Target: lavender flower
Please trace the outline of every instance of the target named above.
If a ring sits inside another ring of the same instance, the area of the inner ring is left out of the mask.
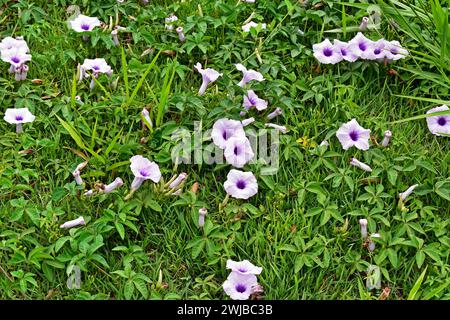
[[[363,150],[368,150],[369,148],[370,129],[366,129],[362,128],[354,118],[352,120],[344,124],[337,130],[336,135],[342,146],[344,150],[346,150],[354,146],[358,149]]]
[[[34,121],[35,117],[28,109],[29,108],[8,108],[5,113],[4,118],[5,121],[11,124],[16,124],[16,131],[17,133],[21,133],[23,131],[22,126],[23,123],[29,123]]]
[[[252,69],[248,70],[242,64],[238,63],[239,64],[235,64],[236,69],[242,72],[243,76],[242,80],[237,85],[243,87],[244,85],[250,81],[255,80],[260,82],[264,80],[265,80],[262,74]]]
[[[220,148],[225,150],[227,140],[231,138],[236,136],[241,137],[245,137],[245,132],[244,132],[242,123],[240,121],[232,120],[225,118],[223,118],[216,121],[213,126],[211,134],[212,139],[214,144]]]
[[[343,60],[343,58],[341,54],[341,50],[336,47],[327,39],[326,39],[320,43],[316,44],[313,45],[313,54],[316,59],[321,63],[326,64],[335,64]]]
[[[232,270],[232,272],[236,272],[242,275],[259,275],[262,271],[262,267],[257,267],[247,260],[245,260],[237,262],[230,259],[228,259],[226,264],[226,268]]]
[[[150,116],[149,112],[146,108],[142,108],[144,109],[141,112],[142,117],[146,120],[146,122],[144,122],[143,120],[143,128],[148,127],[149,124],[151,128],[153,126]],[[148,124],[146,123],[147,122],[148,122]]]
[[[365,58],[369,60],[374,60],[383,61],[384,57],[386,56],[386,52],[385,48],[387,43],[387,41],[383,39],[380,39],[380,40],[372,42],[369,46],[365,54]]]
[[[215,70],[210,68],[204,69],[202,69],[202,65],[198,62],[194,67],[202,76],[202,81],[203,81],[198,93],[199,95],[203,95],[205,92],[209,84],[217,80],[219,76],[222,76],[223,74],[218,72]]]
[[[333,44],[336,50],[337,48],[338,52],[339,50],[343,60],[345,60],[349,62],[353,62],[357,60],[359,57],[359,55],[350,50],[349,45],[347,42],[343,42],[336,39],[334,39]]]
[[[385,58],[390,61],[395,61],[397,60],[402,59],[409,55],[409,53],[407,49],[403,48],[399,42],[395,40],[394,41],[386,42],[385,45]]]
[[[13,47],[13,48],[6,50],[2,50],[1,53],[1,59],[5,62],[6,62],[10,63],[13,67],[14,72],[19,68],[25,63],[29,61],[31,61],[32,56],[31,55],[24,52],[22,48],[17,47]]]
[[[101,191],[104,193],[109,193],[116,189],[117,188],[123,185],[123,180],[119,177],[118,177],[111,183],[107,185],[105,185],[103,190]]]
[[[419,184],[415,184],[411,186],[407,189],[407,190],[401,193],[399,193],[399,197],[404,203],[406,200],[406,199],[413,191],[418,185]]]
[[[367,38],[360,32],[358,32],[356,36],[351,40],[349,42],[349,50],[363,59],[366,59],[366,57],[369,52],[369,50],[368,50],[371,46],[373,42],[373,41]]]
[[[184,172],[179,175],[178,176],[169,186],[170,190],[171,189],[178,187],[187,177],[187,173]]]
[[[367,27],[369,20],[369,18],[367,17],[363,17],[360,25],[359,28],[360,31],[365,31]]]
[[[99,74],[107,74],[109,77],[112,73],[112,69],[111,68],[103,58],[98,58],[94,59],[85,59],[83,63],[80,67],[80,69],[84,71],[84,77],[88,77],[89,76],[85,71],[89,70],[92,71],[93,76],[97,78]]]
[[[198,225],[199,227],[203,227],[205,222],[205,217],[207,213],[207,209],[205,208],[201,208],[201,210],[200,208],[198,212],[199,214],[199,218]]]
[[[70,24],[73,30],[77,32],[86,32],[91,31],[96,27],[101,25],[101,23],[99,19],[95,17],[91,17],[80,14],[74,20],[70,21]]]
[[[75,179],[76,183],[79,185],[83,185],[83,181],[81,177],[80,171],[79,170],[75,170],[72,174]]]
[[[179,39],[181,42],[185,42],[186,39],[184,34],[183,31],[183,26],[182,28],[181,26],[177,28],[176,31],[178,35]]]
[[[375,243],[372,239],[375,238],[381,238],[381,235],[377,233],[376,233],[369,235],[369,239],[368,250],[371,252],[373,252],[375,249],[376,244]]]
[[[426,120],[428,128],[432,134],[437,135],[435,136],[440,136],[443,134],[450,134],[450,114],[445,114],[447,115],[431,116],[427,117]],[[431,109],[427,111],[427,114],[431,114],[435,112],[444,111],[448,111],[449,109],[450,108],[446,105],[441,105],[443,106],[436,107]]]
[[[246,110],[248,110],[254,107],[259,111],[266,109],[268,104],[265,100],[259,98],[253,90],[248,90],[246,95],[244,95],[243,100],[243,106],[244,106]]]
[[[224,154],[226,161],[234,167],[241,168],[254,157],[254,154],[251,147],[249,140],[244,136],[236,136],[228,139],[225,147]]]
[[[242,125],[245,126],[246,126],[254,122],[255,120],[252,116],[251,118],[245,119],[241,121]]]
[[[368,222],[367,219],[361,219],[360,218],[359,223],[361,227],[361,234],[363,239],[366,240],[367,238],[367,226]]]
[[[281,126],[276,124],[270,123],[266,123],[265,126],[268,127],[274,128],[276,130],[283,133],[283,134],[287,133],[287,128],[285,126]]]
[[[252,274],[248,275],[243,275],[239,273],[235,272],[231,272],[226,280],[223,284],[223,288],[226,294],[230,296],[231,299],[236,300],[248,300],[252,292],[252,288],[257,285],[257,280],[256,276]]]
[[[178,20],[178,17],[174,14],[172,13],[169,17],[165,18],[165,28],[170,31],[174,30],[173,29],[173,23]]]
[[[392,132],[388,130],[387,129],[384,133],[384,136],[381,144],[383,147],[387,147],[389,143],[392,136]]]
[[[229,195],[235,198],[242,199],[247,199],[255,195],[258,191],[258,186],[257,181],[255,177],[252,172],[245,172],[233,169],[227,174],[227,179],[224,184],[224,187],[228,195]]]
[[[135,177],[133,181],[131,186],[131,190],[134,191],[138,189],[144,181],[149,179],[156,183],[158,183],[161,177],[161,173],[159,167],[155,162],[151,162],[146,158],[140,155],[136,155],[129,159],[131,163],[130,167]]]
[[[22,39],[24,38],[18,37],[15,39],[11,37],[5,37],[0,43],[0,50],[1,52],[10,50],[14,48],[17,49],[22,52],[25,53],[29,52],[29,49],[26,42],[26,41]]]
[[[79,218],[72,220],[66,222],[61,225],[60,224],[60,228],[70,228],[86,224],[84,219],[81,215]]]
[[[111,35],[113,42],[115,46],[119,46],[120,44],[118,37],[118,32],[119,30],[117,29],[115,29],[111,31]]]
[[[270,120],[271,120],[276,117],[282,114],[282,109],[278,107],[274,110],[274,111],[267,116],[267,119]]]
[[[367,172],[372,172],[372,168],[366,164],[361,162],[355,158],[352,158],[350,162],[350,165],[355,166]]]

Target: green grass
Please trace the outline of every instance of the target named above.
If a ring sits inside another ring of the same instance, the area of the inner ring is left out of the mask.
[[[394,6],[398,1],[377,3],[383,11],[381,28],[367,32],[371,39],[398,40],[411,51],[411,56],[387,66],[366,62],[319,65],[312,55],[312,45],[326,37],[350,40],[362,17],[368,15],[367,6],[329,1],[317,8],[318,0],[303,6],[297,1],[256,1],[256,5],[227,1],[199,1],[203,16],[194,2],[152,1],[146,7],[133,0],[118,6],[115,0],[96,2],[86,1],[0,1],[0,37],[23,35],[33,56],[27,80],[18,84],[8,72],[7,63],[0,64],[0,116],[10,107],[28,107],[36,117],[35,123],[24,125],[24,134],[16,135],[14,126],[0,120],[0,299],[149,299],[226,299],[221,286],[227,276],[226,259],[247,259],[264,269],[258,280],[264,288],[264,299],[377,299],[382,290],[365,290],[366,269],[371,264],[381,267],[383,288],[391,288],[389,299],[449,299],[450,158],[448,138],[431,135],[424,119],[400,121],[418,116],[449,99],[448,58],[448,25],[433,25],[433,16],[445,21],[436,1],[403,1],[409,6]],[[194,121],[201,121],[206,130],[221,117],[239,118],[244,90],[237,86],[242,74],[233,67],[236,62],[263,73],[267,81],[251,83],[251,88],[270,103],[267,111],[254,114],[254,128],[264,128],[265,116],[279,106],[284,113],[273,121],[290,129],[280,140],[280,168],[275,176],[260,176],[257,164],[244,167],[257,175],[259,193],[247,201],[230,200],[222,212],[218,209],[226,194],[223,185],[230,166],[173,164],[169,155],[176,142],[170,136],[179,126],[194,130]],[[158,163],[165,181],[183,170],[189,174],[182,197],[164,196],[146,182],[128,202],[123,200],[133,179],[128,159],[139,153]],[[79,4],[82,13],[109,23],[109,17],[133,31],[120,33],[121,47],[114,47],[109,32],[97,28],[88,44],[66,26],[68,5]],[[394,132],[389,148],[381,148],[372,143],[369,151],[343,150],[334,134],[341,124],[355,118],[380,143],[385,129]],[[94,57],[105,58],[114,70],[111,87],[107,77],[99,77],[95,90],[90,92],[88,79],[77,85],[75,77],[77,64]],[[90,160],[81,175],[89,187],[121,177],[126,184],[112,193],[86,199],[70,174],[78,163]],[[202,78],[192,67],[197,61],[224,74],[203,96],[196,95]],[[370,231],[382,234],[373,253],[362,247],[358,219],[368,218]],[[164,30],[164,18],[175,11],[188,39],[181,45],[176,33]],[[253,21],[267,23],[268,30],[244,35],[240,26],[254,12]],[[80,290],[67,290],[67,275],[75,264],[83,270]],[[416,182],[420,185],[406,202],[407,212],[398,208],[398,194]],[[82,215],[88,221],[85,227],[68,230],[58,228],[61,223]],[[140,111],[148,106],[154,126],[152,131],[142,130]],[[347,164],[353,156],[375,169],[369,174]],[[204,206],[209,209],[204,229],[197,228],[197,211]],[[313,147],[326,138],[331,143],[328,149]],[[189,192],[195,181],[199,183],[198,193]],[[395,69],[399,75],[388,75],[387,69]],[[388,19],[394,19],[400,27],[394,28]],[[343,28],[345,33],[323,32]],[[83,105],[76,103],[75,95],[82,97]],[[148,48],[154,49],[148,55],[140,56]],[[17,153],[32,148],[32,154]],[[30,80],[43,79],[39,86]],[[296,141],[300,138],[307,141],[304,145]]]

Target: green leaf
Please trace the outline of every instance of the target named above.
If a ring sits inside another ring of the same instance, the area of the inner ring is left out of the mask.
[[[134,284],[138,291],[140,292],[144,299],[147,299],[148,295],[148,291],[147,286],[144,280],[135,278],[133,281]]]
[[[425,269],[419,277],[409,294],[407,300],[415,300],[416,296],[417,293],[420,288],[421,285],[425,276],[427,270],[427,266]]]
[[[124,288],[124,293],[125,299],[130,300],[131,300],[135,289],[134,284],[131,280],[130,280],[126,282]]]

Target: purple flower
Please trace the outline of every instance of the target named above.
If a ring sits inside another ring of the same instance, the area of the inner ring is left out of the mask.
[[[426,118],[428,128],[432,134],[437,135],[435,136],[440,136],[443,134],[450,134],[450,114],[445,114],[447,115],[431,116]],[[448,111],[449,107],[445,105],[444,105],[430,109],[427,113],[428,114],[441,111]]]
[[[70,21],[70,24],[73,30],[77,32],[84,32],[91,31],[96,27],[101,25],[101,23],[99,19],[95,17],[91,17],[80,14],[74,20]]]
[[[256,121],[255,120],[252,116],[251,118],[245,119],[241,121],[242,125],[245,126],[246,126]]]
[[[283,134],[287,133],[287,128],[285,126],[281,126],[276,124],[270,123],[266,123],[265,126],[268,127],[274,128],[276,130],[283,133]]]
[[[86,77],[90,76],[84,71],[88,70],[92,71],[94,77],[98,77],[99,74],[105,74],[110,75],[112,74],[112,70],[111,68],[103,58],[98,58],[94,59],[85,59],[83,63],[80,67],[84,73],[85,78]]]
[[[367,17],[363,17],[360,25],[359,28],[360,31],[365,31],[367,27],[369,20],[369,18]]]
[[[252,172],[245,172],[234,169],[231,169],[227,176],[227,179],[224,184],[224,187],[228,195],[229,195],[235,198],[242,199],[247,199],[255,195],[258,191],[258,186],[257,181],[255,177]]]
[[[359,221],[361,228],[361,234],[363,239],[366,240],[368,235],[367,231],[367,227],[368,223],[367,219],[360,219]]]
[[[79,218],[72,220],[66,222],[61,225],[60,224],[60,228],[70,228],[86,224],[84,219],[81,215]]]
[[[75,180],[78,186],[79,185],[83,185],[83,181],[81,177],[81,174],[79,170],[75,170],[72,174],[75,179]]]
[[[407,190],[401,193],[399,193],[399,197],[403,202],[406,201],[407,198],[413,191],[418,185],[419,184],[415,184],[411,186],[407,189]]]
[[[146,120],[146,122],[144,122],[143,120],[143,126],[144,128],[148,127],[149,124],[151,128],[153,126],[150,116],[149,112],[146,108],[142,108],[144,109],[141,112],[142,117]],[[146,123],[147,122],[148,122],[148,124]]]
[[[186,40],[185,36],[183,32],[183,26],[182,28],[181,26],[177,28],[176,31],[178,35],[180,41],[183,42]]]
[[[173,30],[173,23],[178,20],[178,17],[174,14],[172,13],[171,15],[166,18],[165,19],[165,28],[170,31]]]
[[[359,55],[350,50],[349,45],[347,42],[343,42],[336,39],[333,42],[334,47],[338,50],[339,50],[343,59],[349,62],[353,62],[357,60],[359,57]]]
[[[354,146],[358,149],[363,150],[368,150],[369,148],[370,129],[365,129],[359,125],[355,119],[352,120],[344,124],[337,130],[336,135],[340,142],[344,150],[346,150],[353,146]]]
[[[16,124],[16,132],[18,133],[22,132],[22,124],[25,123],[33,122],[35,118],[35,116],[27,109],[29,108],[8,108],[5,113],[4,118],[5,121],[11,124]]]
[[[177,176],[175,180],[171,183],[170,182],[169,188],[172,189],[178,187],[187,177],[188,176],[187,173],[183,172]]]
[[[369,60],[377,60],[382,61],[386,54],[385,46],[386,48],[387,41],[383,39],[380,39],[380,40],[372,42],[368,49],[367,48],[367,53],[365,54],[365,58]]]
[[[132,183],[131,188],[133,190],[137,190],[144,181],[149,179],[156,183],[158,183],[161,177],[161,173],[159,167],[155,162],[151,162],[146,158],[140,155],[136,155],[129,159],[131,163],[130,167],[135,177]]]
[[[266,109],[268,104],[265,100],[259,98],[253,90],[249,90],[248,89],[246,97],[244,94],[243,101],[243,106],[244,106],[246,110],[248,110],[254,107],[256,107],[256,109],[260,111]]]
[[[276,117],[282,114],[282,109],[278,107],[274,110],[274,111],[267,116],[267,119],[270,120],[271,120]]]
[[[355,166],[367,172],[372,172],[372,168],[366,164],[362,162],[361,162],[355,158],[352,158],[350,162],[350,165]]]
[[[254,157],[254,154],[251,147],[249,140],[244,136],[235,136],[227,140],[224,152],[225,160],[234,167],[241,168]]]
[[[409,55],[409,51],[404,48],[401,45],[398,41],[394,40],[389,42],[386,41],[385,46],[385,55],[386,59],[395,61],[396,60],[402,59]]]
[[[238,262],[228,259],[226,264],[226,268],[232,270],[232,272],[236,272],[243,275],[251,275],[251,274],[255,275],[259,275],[262,271],[262,267],[257,267],[247,260],[240,261]]]
[[[17,38],[15,39],[11,37],[5,37],[0,43],[0,51],[6,51],[14,48],[19,50],[24,53],[30,52],[29,51],[29,49],[27,45],[26,41],[21,38]]]
[[[262,74],[252,69],[247,70],[247,68],[241,64],[239,64],[241,63],[235,64],[236,69],[242,72],[243,76],[242,80],[237,85],[243,87],[244,85],[250,81],[255,80],[260,82],[264,80],[265,80]]]
[[[367,38],[360,32],[358,32],[356,36],[351,40],[349,42],[349,50],[350,50],[355,54],[359,56],[360,58],[365,59],[373,42],[373,41]]]
[[[198,210],[199,215],[198,226],[201,227],[203,227],[205,222],[205,216],[206,216],[208,211],[207,210],[206,208],[202,208]]]
[[[25,63],[29,61],[31,61],[32,56],[31,55],[24,52],[22,48],[14,47],[13,48],[6,50],[2,50],[1,53],[1,59],[5,62],[7,62],[11,64],[15,69],[19,68]]]
[[[119,177],[118,176],[113,182],[109,184],[104,186],[103,193],[109,193],[116,189],[117,188],[123,185],[123,180]]]
[[[225,118],[223,118],[216,121],[213,126],[211,136],[214,144],[220,148],[225,150],[227,140],[235,136],[241,137],[245,137],[245,133],[243,129],[243,126],[241,122],[236,120],[232,120]]]
[[[225,292],[231,299],[236,300],[248,300],[253,291],[252,288],[257,285],[257,280],[256,276],[252,274],[248,275],[243,275],[239,273],[235,272],[231,272],[226,280],[223,284],[223,288]]]
[[[215,70],[210,68],[204,69],[202,69],[202,65],[198,62],[194,67],[202,76],[202,81],[203,81],[198,93],[199,95],[203,95],[205,92],[209,83],[211,83],[217,80],[219,76],[222,76],[223,74],[218,72]]]
[[[383,147],[387,147],[389,143],[392,136],[392,132],[388,130],[387,129],[384,133],[384,136],[381,144]]]
[[[327,39],[326,39],[320,43],[316,44],[313,45],[313,54],[316,59],[321,63],[326,64],[335,64],[343,60],[343,58],[341,54],[341,50],[336,47]]]

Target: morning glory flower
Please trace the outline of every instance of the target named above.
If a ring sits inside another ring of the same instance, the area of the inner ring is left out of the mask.
[[[343,58],[341,54],[341,50],[336,47],[327,39],[326,39],[320,43],[316,44],[313,45],[313,54],[316,59],[321,63],[326,64],[335,64],[343,60]]]
[[[19,50],[25,53],[29,52],[29,50],[28,46],[26,42],[23,38],[19,37],[15,38],[9,37],[5,37],[0,43],[0,51],[6,51],[14,48]]]
[[[350,165],[355,166],[367,172],[372,172],[372,168],[366,164],[362,162],[361,162],[355,158],[352,158],[350,162]]]
[[[242,30],[245,32],[249,32],[251,28],[255,28],[259,25],[261,25],[261,29],[266,29],[266,24],[264,23],[256,23],[252,21],[250,21],[250,22],[242,26]]]
[[[75,170],[72,174],[75,179],[75,180],[78,186],[79,185],[83,185],[83,181],[81,177],[81,174],[79,170]]]
[[[111,183],[107,185],[105,185],[103,190],[101,191],[104,193],[109,193],[116,189],[117,188],[123,185],[123,180],[119,177],[118,177]]]
[[[165,18],[165,28],[170,31],[173,30],[173,23],[178,20],[178,18],[175,14],[171,14],[169,17]]]
[[[110,75],[112,74],[112,70],[111,68],[103,58],[98,58],[94,59],[84,59],[84,61],[80,68],[85,71],[89,70],[93,72],[94,77],[98,77],[99,74],[105,74]],[[88,77],[87,73],[84,77]]]
[[[148,124],[144,122],[143,120],[142,123],[142,124],[144,128],[147,128],[149,123],[150,127],[154,126],[153,125],[150,117],[149,111],[145,108],[143,108],[143,111],[142,109],[141,114],[146,121],[148,122]]]
[[[384,136],[381,144],[383,147],[387,147],[389,143],[392,136],[392,132],[388,130],[387,129],[384,133]]]
[[[5,113],[4,118],[5,121],[11,124],[16,124],[16,131],[17,133],[21,133],[23,131],[22,126],[23,123],[29,123],[34,121],[35,117],[28,109],[29,108],[8,108]]]
[[[419,184],[415,184],[411,186],[407,189],[407,190],[401,193],[399,193],[399,197],[404,203],[406,200],[406,199],[413,191],[418,185]]]
[[[243,106],[244,106],[246,110],[248,110],[254,107],[256,107],[256,109],[260,111],[266,109],[268,104],[266,100],[260,99],[253,90],[248,90],[246,95],[244,95],[243,100]]]
[[[21,66],[17,68],[12,65],[11,66],[13,69],[14,67],[15,76],[15,80],[18,81],[22,81],[26,79],[29,68],[26,64],[22,64]]]
[[[224,184],[224,187],[228,195],[229,195],[235,198],[242,199],[247,199],[255,195],[258,191],[258,186],[257,181],[255,177],[252,172],[245,172],[234,169],[231,169],[227,176],[227,179]]]
[[[247,70],[247,68],[241,64],[239,64],[241,63],[235,64],[236,69],[242,72],[243,76],[242,80],[237,85],[243,87],[244,85],[250,81],[255,80],[260,82],[264,80],[265,80],[262,74],[252,69]]]
[[[394,61],[397,60],[402,59],[409,55],[409,51],[404,48],[401,45],[398,41],[394,40],[389,42],[386,41],[385,46],[385,55],[386,59]]]
[[[426,118],[427,126],[431,133],[437,136],[441,136],[443,134],[450,134],[450,114],[445,114],[447,115],[431,116]],[[427,115],[435,112],[444,111],[448,111],[449,107],[445,105],[441,105],[443,106],[436,107],[431,109],[427,111]]]
[[[245,137],[245,132],[244,132],[242,123],[240,121],[228,119],[227,118],[223,118],[216,121],[213,126],[211,134],[212,139],[214,144],[220,148],[225,150],[227,140],[235,136],[241,137]]]
[[[203,227],[205,222],[205,217],[207,213],[207,209],[205,208],[201,208],[201,210],[200,208],[198,212],[199,214],[199,218],[198,225],[199,227]]]
[[[278,107],[274,110],[274,111],[267,116],[267,119],[270,120],[271,120],[276,117],[282,114],[282,109]]]
[[[345,60],[349,62],[353,62],[357,60],[359,58],[358,54],[356,54],[352,51],[350,50],[349,45],[347,42],[343,42],[336,39],[334,39],[333,44],[335,48],[339,51],[341,55],[343,60]]]
[[[356,36],[351,40],[349,42],[349,50],[350,50],[361,58],[365,60],[368,53],[369,53],[369,49],[373,42],[373,41],[367,38],[360,32],[358,32]]]
[[[74,20],[70,21],[70,24],[73,30],[77,32],[86,32],[91,31],[96,27],[100,26],[101,24],[100,20],[99,19],[95,17],[91,17],[81,14],[79,14]]]
[[[381,235],[378,233],[374,233],[369,236],[369,240],[368,249],[371,253],[372,252],[375,250],[376,243],[371,239],[376,238],[381,238]]]
[[[66,222],[61,225],[60,224],[60,228],[70,228],[86,224],[84,219],[81,215],[79,218],[72,220]]]
[[[367,17],[363,17],[359,27],[360,32],[361,31],[365,31],[367,27],[369,20],[369,18]]]
[[[203,81],[198,93],[199,95],[203,95],[205,92],[209,84],[217,80],[219,76],[222,76],[223,74],[218,72],[215,70],[210,68],[204,69],[203,69],[201,64],[197,63],[194,67],[202,76],[202,81]]]
[[[131,163],[130,168],[135,177],[133,181],[131,186],[131,190],[134,191],[138,189],[144,181],[149,179],[156,183],[158,183],[161,177],[161,173],[158,165],[154,162],[152,162],[146,158],[140,155],[136,155],[129,159]]]
[[[1,51],[1,59],[5,62],[7,62],[11,64],[15,68],[14,71],[18,68],[23,64],[29,61],[31,61],[32,56],[31,55],[24,52],[23,49],[14,47],[12,49],[6,50]]]
[[[187,173],[183,172],[176,177],[176,178],[169,186],[170,189],[173,189],[179,186],[187,177],[188,176]]]
[[[384,58],[386,54],[386,50],[385,49],[387,41],[383,39],[380,39],[380,40],[372,42],[367,50],[366,55],[365,53],[365,58],[369,60],[377,60],[382,61]]]
[[[183,32],[183,26],[182,28],[181,26],[177,28],[176,31],[178,35],[180,41],[183,42],[186,40],[185,36]]]
[[[249,140],[244,136],[235,136],[227,139],[226,146],[224,152],[224,156],[227,162],[233,166],[239,168],[241,168],[253,158],[254,156]]]
[[[248,275],[243,275],[239,273],[235,272],[231,272],[226,280],[223,284],[223,288],[226,294],[230,296],[231,299],[236,300],[245,300],[249,299],[249,298],[252,293],[252,288],[257,285],[257,280],[256,276],[252,274]]]
[[[367,226],[368,222],[367,219],[361,219],[360,218],[359,223],[361,227],[361,233],[362,237],[364,240],[367,239]]]
[[[258,267],[252,264],[250,261],[246,260],[241,261],[237,262],[230,259],[228,259],[226,264],[226,268],[232,270],[232,272],[236,272],[242,275],[259,275],[262,271],[262,267]]]
[[[278,131],[283,133],[283,134],[287,133],[287,128],[285,126],[281,126],[276,124],[270,123],[266,123],[265,125],[266,127],[270,127]]]
[[[252,116],[251,118],[245,119],[241,121],[242,125],[245,126],[246,126],[254,122],[255,120]]]
[[[354,118],[352,120],[344,124],[337,130],[336,135],[342,146],[344,150],[346,150],[354,146],[358,149],[363,150],[368,150],[369,148],[370,129],[366,129],[362,128]]]

